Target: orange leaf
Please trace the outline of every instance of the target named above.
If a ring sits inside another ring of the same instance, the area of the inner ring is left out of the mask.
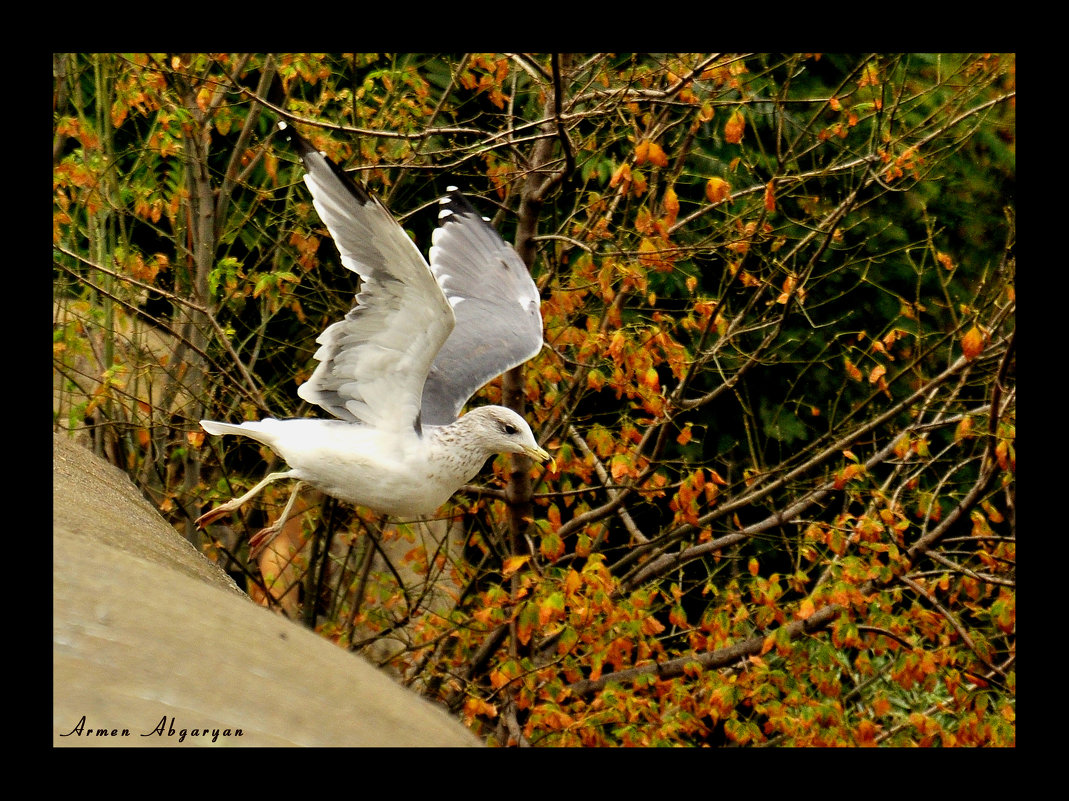
[[[736,108],[732,113],[725,125],[724,130],[725,141],[731,144],[740,144],[743,137],[745,129],[745,118],[742,113],[741,109]]]
[[[716,204],[721,202],[729,197],[731,192],[731,185],[726,181],[718,177],[713,177],[708,180],[706,187],[706,197],[711,203]]]
[[[774,212],[776,207],[774,189],[774,182],[769,181],[765,188],[764,199],[764,206],[767,211]]]
[[[617,482],[621,481],[625,477],[632,473],[632,467],[630,461],[626,456],[618,455],[612,458],[610,466],[610,470],[613,480]]]
[[[668,162],[667,157],[663,150],[658,144],[647,141],[643,141],[636,146],[635,157],[636,166],[643,164],[648,161],[656,166],[665,167]]]
[[[986,345],[986,336],[977,326],[973,326],[962,338],[962,350],[966,359],[971,360],[980,354]]]
[[[544,627],[547,623],[560,617],[564,611],[564,597],[562,593],[558,592],[552,594],[540,603],[538,611],[539,625]]]
[[[631,174],[632,185],[631,188],[632,193],[636,196],[640,196],[645,193],[647,186],[647,180],[641,170],[634,170]]]
[[[631,179],[631,170],[629,165],[625,163],[619,166],[614,172],[610,180],[610,187],[616,187],[619,183],[629,184]]]
[[[665,213],[664,223],[666,227],[671,227],[675,222],[679,212],[680,207],[677,195],[673,187],[668,187],[665,192],[663,206]]]

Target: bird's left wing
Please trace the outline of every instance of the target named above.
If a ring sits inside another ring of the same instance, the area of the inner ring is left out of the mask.
[[[454,325],[454,315],[422,254],[382,203],[282,121],[278,126],[298,151],[306,171],[304,179],[312,195],[313,204],[338,249],[344,266],[360,275],[361,284],[353,307],[344,319],[328,327],[316,341],[321,345],[314,357],[320,362],[310,379],[299,387],[298,395],[342,419],[390,430],[419,429],[421,396],[428,370]]]

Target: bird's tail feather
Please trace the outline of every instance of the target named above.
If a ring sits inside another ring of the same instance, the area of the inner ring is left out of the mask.
[[[249,437],[268,445],[274,437],[259,426],[264,421],[254,421],[241,424],[232,424],[223,422],[207,420],[201,420],[199,425],[210,434],[216,435],[235,434]]]

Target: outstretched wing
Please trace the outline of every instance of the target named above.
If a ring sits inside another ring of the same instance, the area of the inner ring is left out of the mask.
[[[345,421],[360,422],[387,430],[419,429],[421,396],[429,369],[454,326],[454,314],[419,250],[380,201],[281,121],[278,126],[298,151],[306,171],[304,179],[312,195],[313,204],[339,251],[343,265],[360,276],[361,282],[354,306],[344,319],[328,327],[316,341],[321,345],[314,357],[320,362],[310,379],[300,387],[297,394]]]
[[[490,380],[539,353],[542,343],[542,324],[538,290],[520,257],[476,211],[456,187],[450,187],[440,202],[440,225],[433,234],[430,256],[430,266],[455,315],[456,325],[435,358],[423,389],[422,406],[423,422],[429,424],[446,424],[454,421],[471,395]]]

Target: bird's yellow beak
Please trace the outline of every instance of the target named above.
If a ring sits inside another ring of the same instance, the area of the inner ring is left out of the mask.
[[[524,447],[524,452],[531,458],[539,463],[543,463],[549,460],[553,472],[556,472],[556,461],[550,454],[541,448],[535,447]]]

